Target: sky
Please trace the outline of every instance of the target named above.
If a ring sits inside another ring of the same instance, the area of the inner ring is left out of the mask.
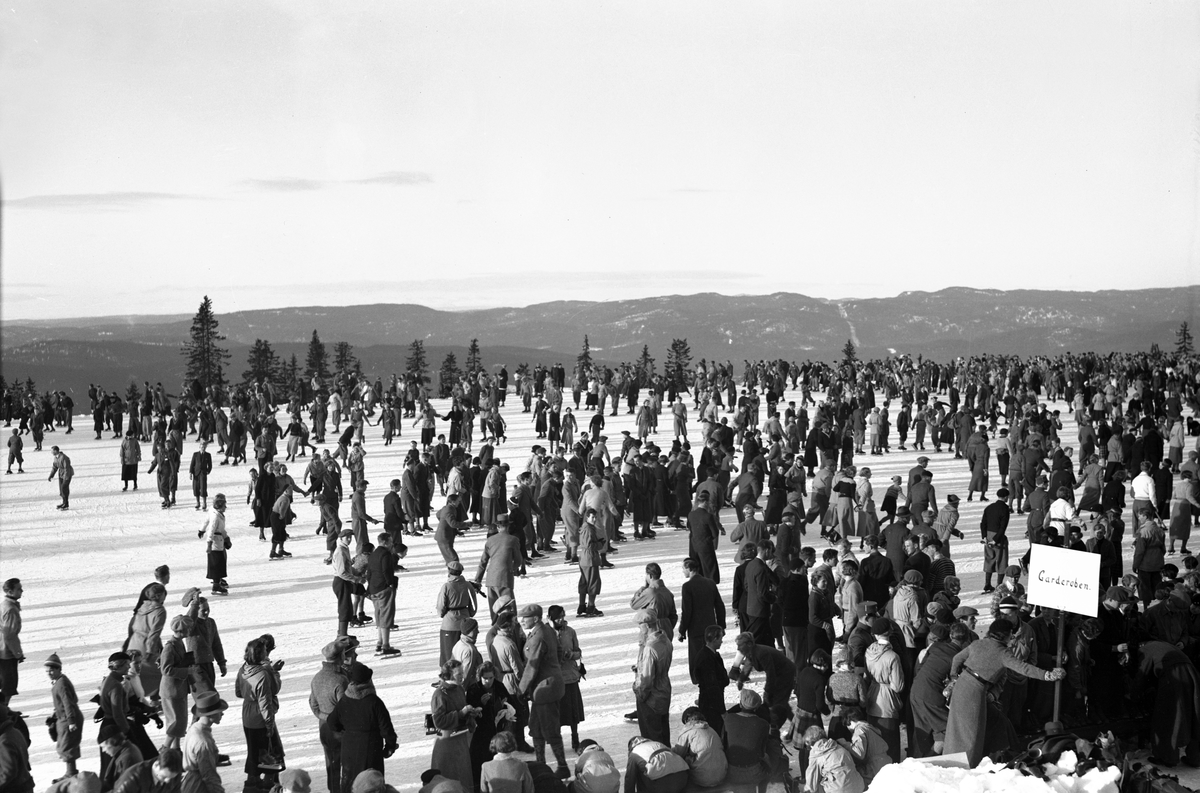
[[[0,211],[0,314],[5,320],[124,314],[191,313],[207,293],[218,312],[295,305],[413,302],[448,309],[705,292],[752,294],[789,291],[830,298],[879,296],[958,285],[982,288],[1115,289],[1200,284],[1200,3],[840,0],[833,2],[355,2],[19,0],[0,10]]]

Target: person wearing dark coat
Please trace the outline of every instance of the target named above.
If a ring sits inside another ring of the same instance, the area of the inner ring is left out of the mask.
[[[384,759],[391,756],[398,747],[397,738],[387,707],[378,696],[371,681],[373,670],[356,661],[349,667],[349,683],[344,694],[328,718],[329,727],[340,736],[342,777],[341,782],[341,793],[350,793],[355,778],[363,771],[370,769],[384,772]]]
[[[916,669],[910,693],[910,706],[913,714],[915,742],[910,754],[915,757],[926,757],[940,754],[945,737],[949,708],[943,693],[945,682],[949,676],[952,659],[969,641],[969,633],[965,625],[954,625],[951,630],[949,638],[930,644],[923,659]]]
[[[698,683],[697,661],[705,651],[705,631],[710,625],[726,626],[726,608],[716,583],[701,574],[699,564],[691,558],[683,560],[685,580],[681,588],[682,607],[678,629],[679,641],[688,641],[688,661],[692,683]]]
[[[998,574],[1003,581],[1004,572],[1009,565],[1007,530],[1012,511],[1008,503],[1009,492],[1006,487],[996,491],[996,499],[984,509],[981,521],[981,540],[984,545],[984,594],[993,591],[992,576]]]
[[[710,508],[708,491],[700,491],[696,498],[696,507],[688,515],[689,541],[689,557],[699,562],[702,575],[715,583],[720,584],[720,570],[716,552],[717,543],[723,530],[719,518]]]
[[[725,630],[719,626],[712,625],[703,631],[705,646],[693,663],[692,668],[695,682],[699,689],[697,704],[711,727],[719,733],[723,732],[723,715],[726,710],[724,692],[731,681],[720,653]]]
[[[885,607],[890,598],[890,587],[900,581],[895,571],[895,567],[890,559],[879,551],[878,537],[868,536],[864,541],[869,553],[860,563],[858,581],[863,591],[863,600],[875,602],[880,608]]]
[[[743,628],[753,634],[758,644],[773,646],[775,643],[770,626],[771,607],[774,601],[774,588],[778,578],[765,562],[773,550],[771,543],[765,540],[758,543],[758,556],[748,561],[745,569],[744,588],[744,608],[747,618],[747,623]]]
[[[518,684],[518,693],[530,700],[529,726],[536,760],[545,764],[545,747],[549,744],[555,757],[560,778],[567,779],[568,772],[561,732],[559,705],[565,693],[565,682],[563,676],[557,635],[552,627],[543,622],[541,605],[529,604],[520,610],[521,623],[526,632],[525,657],[526,664]]]
[[[805,561],[799,555],[790,558],[790,574],[780,579],[777,609],[780,613],[785,652],[791,662],[799,664],[809,657],[807,639],[809,603],[809,585],[806,572],[807,568]]]
[[[905,563],[907,559],[907,554],[905,550],[905,539],[910,535],[906,520],[902,519],[885,527],[881,532],[880,537],[885,549],[886,557],[891,563],[895,580],[899,581],[903,576]]]
[[[1149,641],[1140,645],[1138,653],[1138,671],[1134,681],[1133,695],[1136,701],[1152,703],[1151,723],[1153,736],[1153,748],[1152,761],[1169,767],[1178,764],[1180,757],[1180,748],[1184,749],[1184,762],[1191,767],[1200,766],[1200,678],[1191,660],[1179,648],[1161,641]]]

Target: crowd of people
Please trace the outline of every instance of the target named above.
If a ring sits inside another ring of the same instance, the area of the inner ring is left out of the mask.
[[[248,466],[247,506],[273,561],[286,560],[296,498],[312,501],[328,553],[332,634],[309,697],[330,791],[386,790],[385,761],[400,745],[389,711],[372,682],[382,663],[402,655],[390,637],[402,627],[397,605],[408,547],[431,533],[447,576],[436,598],[440,645],[428,725],[434,743],[423,791],[556,791],[569,780],[577,793],[674,793],[689,786],[774,783],[828,793],[864,791],[883,766],[911,757],[964,753],[972,765],[1050,722],[1059,685],[1066,724],[1111,723],[1149,714],[1155,761],[1200,765],[1200,574],[1187,542],[1200,517],[1197,373],[1191,358],[1114,354],[1025,359],[986,356],[942,364],[910,357],[831,365],[774,361],[698,364],[691,371],[649,375],[633,366],[471,372],[449,385],[442,415],[417,376],[370,381],[352,373],[297,383],[284,395],[268,382],[224,390],[192,383],[177,397],[147,383],[136,400],[90,387],[95,439],[120,438],[120,479],[136,491],[144,443],[163,509],[174,508],[186,442],[195,437],[188,469],[211,592],[191,586],[172,610],[165,567],[140,591],[123,644],[118,637],[97,695],[101,773],[78,772],[84,711],[57,653],[44,662],[53,693],[52,733],[66,772],[55,784],[62,791],[223,791],[220,768],[231,763],[212,738],[229,705],[219,694],[229,663],[207,598],[230,595],[228,495],[207,492],[214,465]],[[596,603],[621,542],[658,540],[666,530],[680,531],[676,563],[651,562],[629,608],[638,627],[624,776],[605,747],[580,735],[587,650],[567,618],[573,595],[576,621],[605,616]],[[246,642],[234,679],[245,740],[244,793],[308,790],[310,774],[289,767],[277,722],[281,661],[272,660],[275,638],[265,633]],[[1058,654],[1058,612],[1029,603],[1024,588],[1030,557],[1009,558],[1010,536],[1100,555],[1098,618],[1067,617],[1065,652]],[[9,703],[18,696],[22,584],[5,580],[0,608],[0,790],[31,791],[28,725]],[[0,398],[12,464],[25,471],[24,435],[40,450],[45,432],[72,432],[72,403],[66,393],[21,394],[7,388]],[[376,518],[367,504],[366,434],[373,426],[392,445],[407,419],[419,431],[392,477]],[[567,582],[558,603],[518,603],[517,586],[529,567],[558,558]],[[511,391],[530,415],[537,441],[527,457],[500,459],[508,435],[501,412]],[[985,609],[967,606],[952,547],[959,542],[983,546]],[[967,469],[966,501],[987,501],[978,527],[959,524],[960,495],[936,493],[933,464]],[[923,452],[907,477],[893,477],[877,502],[868,459],[911,449]],[[73,463],[56,445],[46,469],[68,511]],[[684,664],[698,692],[694,705],[673,695],[671,667]],[[488,535],[478,561],[460,559],[454,540],[472,530]],[[610,439],[604,423],[623,409],[634,427]],[[732,571],[716,552],[725,535],[737,550]],[[350,631],[374,630],[374,669],[363,661],[372,648]],[[1066,404],[1077,431],[1067,438],[1058,402]],[[674,593],[664,579],[664,568],[684,583]],[[161,721],[162,740],[150,740],[149,723]],[[305,466],[299,483],[288,464]]]

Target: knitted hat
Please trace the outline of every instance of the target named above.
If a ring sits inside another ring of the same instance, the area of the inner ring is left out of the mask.
[[[197,587],[190,587],[184,594],[182,600],[182,607],[187,608],[191,605],[193,601],[200,596],[201,590]]]
[[[359,662],[356,662],[350,666],[348,674],[350,683],[361,684],[369,683],[373,677],[373,672],[370,668]]]
[[[460,621],[460,633],[465,634],[474,633],[478,633],[478,622],[472,618],[466,618]]]
[[[758,709],[762,704],[762,700],[758,693],[753,690],[745,687],[740,693],[739,703],[743,711],[752,711]]]
[[[888,619],[880,617],[874,620],[871,625],[872,635],[877,636],[890,635],[891,631],[891,624]]]
[[[50,667],[60,669],[63,667],[60,658],[56,653],[52,653],[44,663],[44,667]]]
[[[919,586],[923,583],[923,575],[917,570],[913,569],[905,572],[903,578],[904,583]]]
[[[1020,608],[1019,602],[1013,597],[1009,596],[1004,598],[999,601],[998,608],[1000,610],[1016,610]]]
[[[449,573],[453,575],[461,575],[464,569],[463,565],[458,561],[452,561],[447,563],[446,567]]]

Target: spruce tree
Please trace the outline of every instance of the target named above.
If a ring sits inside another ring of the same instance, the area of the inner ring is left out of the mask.
[[[357,372],[361,371],[361,363],[357,357],[353,352],[353,347],[347,342],[343,341],[335,342],[334,353],[334,369],[341,372]]]
[[[410,345],[408,357],[406,359],[406,370],[410,375],[414,376],[419,384],[424,385],[429,383],[428,366],[422,340],[416,339]]]
[[[516,370],[516,374],[521,376],[523,378],[529,376],[530,372],[530,365],[526,362],[522,362],[524,363],[519,364]]]
[[[1194,353],[1193,338],[1189,328],[1188,322],[1183,321],[1176,333],[1176,353],[1185,356],[1189,356]]]
[[[581,352],[577,357],[577,369],[582,372],[592,367],[592,359],[590,353],[590,346],[588,337],[585,333],[585,336]]]
[[[843,356],[843,364],[853,364],[858,360],[855,346],[851,339],[847,339],[846,343],[842,350]]]
[[[689,345],[686,338],[682,339],[673,339],[666,360],[666,374],[677,388],[683,388],[686,384],[686,372],[690,369],[692,358]]]
[[[32,395],[36,394],[36,386],[35,382],[31,377],[27,377],[24,384],[24,387],[26,394]]]
[[[448,352],[444,359],[439,372],[439,397],[444,398],[449,397],[454,386],[458,381],[462,373],[457,364],[456,357],[453,352]]]
[[[259,383],[273,383],[279,378],[280,368],[280,363],[277,355],[268,341],[257,338],[248,355],[247,363],[248,368],[243,374],[243,380],[246,384]]]
[[[218,332],[218,321],[213,311],[211,298],[205,295],[193,320],[190,332],[190,341],[183,346],[182,351],[187,360],[186,377],[188,381],[198,380],[204,386],[224,386],[226,382],[223,370],[224,363],[231,357],[228,350],[219,346],[218,342],[224,341],[226,337]]]
[[[481,352],[477,338],[473,338],[470,343],[467,353],[466,364],[466,373],[473,375],[478,374],[482,369],[482,363]]]
[[[328,354],[316,330],[314,328],[306,356],[306,375],[310,377],[315,374],[322,379],[329,378],[328,361]]]
[[[655,359],[650,356],[648,345],[644,344],[642,352],[636,365],[636,370],[638,374],[639,386],[646,387],[650,385],[650,381],[655,373]]]
[[[141,391],[136,379],[131,378],[125,393],[125,400],[129,405],[136,404],[141,399]]]
[[[299,367],[297,356],[293,353],[290,357],[290,360],[280,368],[279,377],[284,394],[290,394],[294,389],[301,371]]]

